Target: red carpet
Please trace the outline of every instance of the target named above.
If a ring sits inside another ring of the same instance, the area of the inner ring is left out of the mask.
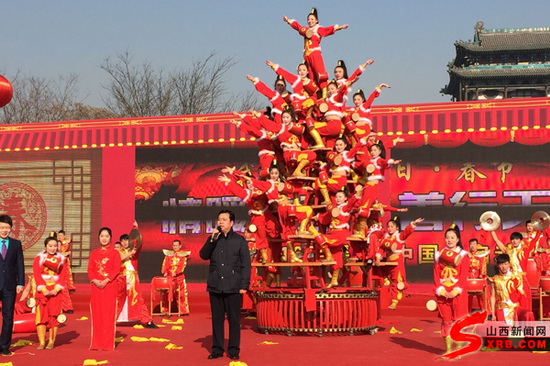
[[[264,335],[256,331],[255,320],[244,319],[242,325],[241,361],[250,366],[292,365],[363,365],[367,364],[394,365],[444,364],[448,361],[434,359],[444,351],[443,341],[437,332],[440,324],[437,314],[425,310],[425,302],[432,298],[429,294],[431,285],[412,285],[408,292],[412,294],[403,300],[396,311],[383,310],[380,331],[374,335],[346,336],[342,335],[308,336]],[[82,365],[85,359],[107,360],[109,365],[230,365],[230,360],[226,357],[215,360],[207,360],[211,343],[211,330],[208,299],[204,284],[190,284],[190,316],[182,317],[185,323],[180,330],[172,330],[171,325],[158,329],[136,329],[131,326],[119,326],[116,334],[124,339],[113,352],[88,350],[90,339],[90,320],[76,320],[88,315],[89,284],[80,284],[72,297],[75,307],[75,313],[68,316],[68,321],[60,329],[55,349],[38,351],[35,344],[12,348],[16,354],[0,357],[0,364],[11,361],[14,366],[25,365]],[[510,364],[549,365],[550,354],[534,354],[527,352],[479,352],[465,356],[460,360],[450,361],[453,365],[486,365],[496,363]],[[165,346],[170,342],[137,342],[130,340],[131,336],[164,338],[184,349],[178,350],[166,350]],[[36,334],[14,333],[13,344],[19,340],[37,341]],[[142,285],[147,304],[149,300],[149,285]],[[163,317],[155,317],[154,321],[161,325]],[[402,334],[389,334],[392,327]],[[419,328],[422,332],[411,332],[412,328]],[[172,316],[169,320],[175,321],[178,317]],[[275,344],[264,344],[271,341]]]

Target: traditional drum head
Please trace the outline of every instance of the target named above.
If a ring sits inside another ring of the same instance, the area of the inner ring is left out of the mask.
[[[550,224],[550,218],[549,214],[544,211],[536,211],[531,218],[531,222],[532,222],[536,231],[542,231],[546,229]]]
[[[338,217],[340,215],[341,211],[338,207],[336,207],[332,209],[331,212],[332,217]]]
[[[61,324],[65,323],[67,320],[67,316],[65,314],[61,314],[57,316],[57,321]]]
[[[356,112],[354,112],[353,114],[352,112],[351,119],[355,122],[359,121],[360,117],[360,114]]]
[[[481,215],[479,221],[481,226],[483,230],[488,231],[494,231],[500,226],[501,220],[500,216],[495,212],[493,211],[487,211]]]
[[[248,231],[252,233],[258,232],[257,231],[258,229],[256,225],[252,224],[251,223],[248,227]]]
[[[402,291],[403,290],[405,289],[405,283],[403,282],[398,282],[396,286],[398,290]]]
[[[321,113],[326,113],[328,110],[328,104],[324,102],[320,103],[319,102],[318,108]]]
[[[306,36],[309,40],[312,37],[314,33],[313,28],[312,30],[311,28],[307,30],[306,32]]]
[[[337,155],[334,159],[333,161],[335,166],[336,165],[338,166],[342,163],[342,159],[343,159],[341,155]]]
[[[366,168],[366,172],[369,174],[372,174],[375,170],[375,166],[372,164],[368,164]]]
[[[26,303],[27,307],[32,308],[34,308],[37,304],[36,299],[34,298],[28,298],[26,301]]]
[[[437,302],[433,299],[426,302],[426,306],[427,310],[431,311],[435,311],[437,308]]]

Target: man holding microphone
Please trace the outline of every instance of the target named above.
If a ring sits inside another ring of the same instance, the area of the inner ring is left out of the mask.
[[[248,245],[244,237],[234,232],[232,228],[235,220],[234,212],[227,210],[223,210],[218,213],[217,226],[200,251],[200,257],[204,260],[210,260],[209,271],[207,282],[207,291],[209,292],[212,317],[213,347],[207,359],[215,359],[223,356],[224,350],[224,318],[227,313],[229,327],[229,339],[227,352],[230,359],[235,360],[239,359],[240,347],[240,323],[242,295],[247,292],[250,282],[251,265]]]

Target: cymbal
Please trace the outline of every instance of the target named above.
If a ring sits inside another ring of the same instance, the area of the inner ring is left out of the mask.
[[[481,215],[479,221],[481,226],[483,230],[488,231],[494,231],[500,226],[501,220],[500,216],[495,212],[493,211],[487,211]]]
[[[550,217],[548,213],[544,211],[538,211],[533,214],[531,218],[531,222],[532,222],[536,231],[542,231],[546,229],[550,224]]]
[[[433,300],[429,300],[426,302],[426,306],[427,310],[432,311],[438,310],[437,309],[437,303],[436,301],[432,299]]]
[[[130,231],[129,236],[129,246],[138,250],[141,248],[142,244],[142,238],[141,234],[139,230],[134,228]]]

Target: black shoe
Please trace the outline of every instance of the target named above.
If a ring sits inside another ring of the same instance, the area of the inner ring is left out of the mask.
[[[2,349],[0,352],[3,356],[9,356],[13,355],[13,351],[12,353],[9,349]]]
[[[67,311],[63,311],[68,314],[72,314],[75,312],[72,310],[65,310]]]
[[[147,323],[143,326],[145,327],[143,328],[156,329],[160,328],[151,321]]]
[[[231,355],[228,357],[232,360],[239,360],[239,355]]]
[[[214,353],[210,354],[207,358],[208,359],[215,359],[219,358],[223,356],[223,354],[215,354]]]

